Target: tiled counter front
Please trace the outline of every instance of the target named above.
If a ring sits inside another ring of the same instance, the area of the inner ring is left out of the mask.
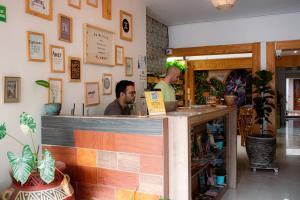
[[[98,117],[100,118],[76,117],[42,116],[42,138],[43,148],[47,148],[53,155],[55,159],[65,162],[67,167],[65,172],[70,175],[72,184],[76,192],[76,199],[127,200],[135,199],[136,200],[158,200],[160,196],[168,197],[169,182],[168,184],[168,151],[167,118],[156,119],[146,118],[112,118]]]

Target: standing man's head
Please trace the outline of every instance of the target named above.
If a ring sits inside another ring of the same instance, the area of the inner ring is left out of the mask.
[[[115,89],[116,97],[122,106],[124,106],[128,104],[134,103],[135,99],[136,92],[135,90],[135,86],[134,82],[126,80],[122,80],[118,82]]]
[[[171,68],[170,66],[167,70],[167,73],[165,78],[164,81],[169,84],[172,84],[179,80],[179,79],[181,72],[177,67],[173,66]]]

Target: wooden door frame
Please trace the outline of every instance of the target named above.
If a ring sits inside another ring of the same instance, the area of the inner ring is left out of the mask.
[[[174,57],[189,56],[214,55],[227,54],[252,53],[252,72],[253,74],[260,69],[260,62],[261,58],[260,54],[261,50],[259,41],[255,43],[234,44],[228,45],[205,46],[196,47],[180,48],[176,48],[172,49],[172,54],[168,56]],[[195,92],[194,71],[193,66],[190,66],[185,74],[185,87],[184,85],[185,91],[186,91],[190,88],[191,103],[194,104],[195,102]],[[185,102],[187,102],[187,92],[186,92],[185,93]]]
[[[275,78],[276,66],[276,50],[293,50],[300,49],[300,40],[288,40],[286,41],[275,41],[267,42],[266,45],[266,53],[267,65],[266,69],[272,72],[273,74],[273,79],[271,83],[271,86],[274,91],[276,91],[276,82]],[[276,115],[277,109],[274,109],[272,113],[271,112],[270,121],[273,123],[267,127],[271,130],[275,133],[276,129]],[[277,98],[275,93],[274,103],[276,108],[277,101],[276,103],[276,100]]]

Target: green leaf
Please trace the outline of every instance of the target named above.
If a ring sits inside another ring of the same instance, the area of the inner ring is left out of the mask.
[[[0,140],[4,138],[5,137],[7,133],[6,124],[4,123],[1,124],[0,122]]]
[[[49,88],[49,82],[44,80],[38,80],[34,82],[37,82],[35,83],[43,87],[48,88]]]
[[[24,112],[20,115],[20,127],[22,131],[25,135],[35,133],[36,131],[36,122],[32,116]]]
[[[55,161],[52,156],[50,152],[47,150],[45,150],[44,153],[44,159],[42,161],[38,161],[38,168],[40,172],[40,176],[42,180],[48,184],[52,182],[54,180],[55,170]]]
[[[11,166],[12,170],[13,177],[22,184],[24,184],[27,180],[32,171],[34,162],[34,160],[31,149],[30,149],[29,145],[24,145],[22,153],[22,157],[19,157],[12,153],[13,152],[8,152],[7,154],[10,166]]]

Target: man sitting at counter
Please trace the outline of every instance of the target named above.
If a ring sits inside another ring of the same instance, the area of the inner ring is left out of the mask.
[[[107,106],[104,112],[104,115],[129,115],[131,114],[131,110],[128,105],[129,104],[133,104],[135,100],[136,91],[135,90],[135,86],[134,82],[126,80],[122,80],[117,83],[115,90],[116,95],[116,99]]]

